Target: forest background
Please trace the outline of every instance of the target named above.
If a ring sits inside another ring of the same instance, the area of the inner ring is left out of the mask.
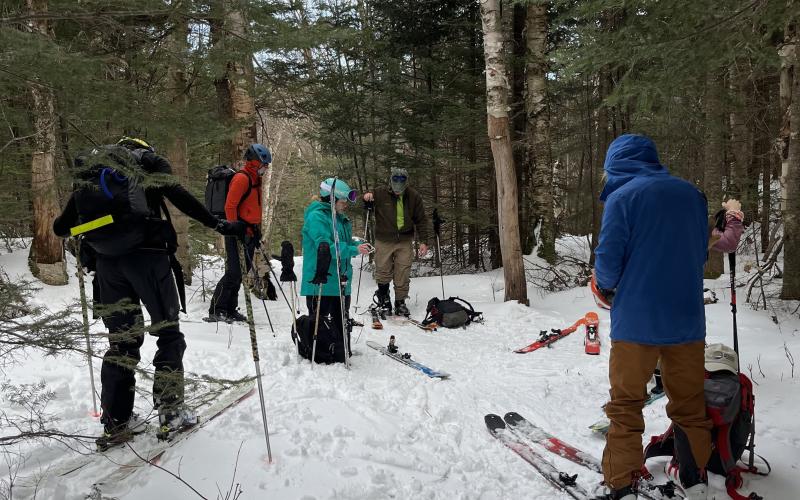
[[[398,0],[302,1],[226,0],[182,1],[8,0],[0,7],[0,167],[4,188],[0,192],[0,234],[9,246],[31,237],[30,267],[45,284],[67,283],[65,246],[50,229],[70,191],[75,156],[93,145],[115,142],[123,135],[142,137],[168,158],[181,181],[201,198],[208,168],[236,161],[250,142],[262,142],[272,149],[275,161],[265,181],[264,243],[274,253],[285,238],[298,244],[303,211],[322,178],[336,174],[361,192],[386,183],[391,166],[407,168],[429,211],[437,209],[446,222],[431,261],[449,272],[504,267],[506,299],[528,303],[526,280],[548,291],[584,284],[593,265],[558,254],[559,235],[582,235],[595,243],[603,208],[598,201],[605,150],[614,138],[626,132],[649,134],[659,147],[662,162],[674,174],[693,182],[707,194],[710,215],[730,196],[742,201],[748,227],[743,244],[754,248],[760,292],[747,291],[752,303],[800,297],[800,52],[797,48],[800,2],[793,0],[680,0],[424,1]],[[184,269],[195,269],[215,238],[173,209]],[[723,272],[722,254],[715,254],[707,267],[708,278]],[[354,209],[356,234],[362,231],[364,213]],[[527,275],[522,260],[535,255]]]

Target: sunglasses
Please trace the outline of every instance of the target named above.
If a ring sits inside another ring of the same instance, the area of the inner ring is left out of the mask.
[[[401,175],[393,175],[391,178],[392,182],[404,182],[407,180],[407,176]]]

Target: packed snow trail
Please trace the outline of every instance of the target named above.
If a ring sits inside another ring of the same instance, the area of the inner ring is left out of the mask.
[[[176,473],[206,496],[214,498],[232,483],[240,483],[244,498],[351,499],[399,498],[438,499],[565,498],[486,432],[483,415],[513,410],[595,456],[601,456],[603,442],[587,428],[600,417],[608,393],[609,313],[597,309],[587,289],[581,288],[543,296],[531,288],[531,307],[494,301],[502,298],[502,269],[483,274],[445,276],[447,294],[462,296],[484,313],[485,323],[469,325],[468,329],[427,331],[387,320],[382,331],[371,330],[368,313],[359,318],[369,325],[353,331],[352,371],[340,365],[316,366],[312,372],[308,361],[299,359],[289,336],[291,318],[284,302],[267,302],[277,334],[272,337],[261,305],[255,309],[274,462],[267,465],[258,398],[247,400],[164,454],[159,465]],[[739,305],[739,327],[743,369],[753,366],[756,400],[756,451],[771,461],[774,469],[769,478],[746,477],[745,491],[754,490],[771,499],[793,498],[799,489],[800,445],[795,417],[800,409],[800,372],[792,378],[783,347],[800,354],[799,320],[784,320],[778,329],[767,313]],[[189,312],[182,324],[188,346],[184,361],[189,376],[206,375],[234,379],[253,374],[247,326],[203,323],[209,303],[202,301],[198,275],[188,291]],[[59,415],[62,430],[99,435],[102,426],[88,415],[92,408],[85,361],[78,356],[56,360],[33,355],[5,373],[15,384],[45,381],[57,396],[47,410]],[[194,494],[172,476],[153,468],[143,468],[119,484],[103,486],[102,495],[121,499],[194,498]],[[563,327],[590,311],[598,311],[603,349],[598,357],[584,354],[583,335],[571,335],[542,350],[522,356],[511,351],[534,340],[542,329]],[[113,469],[114,463],[100,461],[63,480],[40,483],[37,498],[82,499],[95,481]],[[731,343],[727,276],[705,284],[716,291],[721,302],[707,307],[708,341]],[[27,458],[17,475],[34,475],[74,454],[57,443],[35,443],[17,450]],[[385,345],[393,334],[401,350],[451,375],[447,380],[431,379],[366,347],[366,339]],[[413,279],[408,303],[413,318],[423,318],[426,300],[441,293],[440,276]],[[53,309],[78,299],[77,279],[67,287],[42,286],[34,300]],[[12,278],[31,278],[26,266],[27,250],[0,256],[0,264]],[[663,400],[645,409],[647,428],[644,439],[667,428]],[[365,313],[375,286],[370,274],[364,272],[359,313]],[[143,347],[141,367],[150,369],[156,342],[148,336]],[[558,469],[581,474],[581,467],[556,457]],[[206,287],[213,286],[222,269],[218,260],[212,272],[206,271]],[[137,411],[146,416],[152,409],[147,397],[137,396]],[[587,489],[597,479],[582,473],[578,480]],[[0,461],[0,477],[8,477],[8,464]],[[26,498],[32,491],[15,489],[15,497]],[[92,332],[102,332],[102,325],[96,324]]]

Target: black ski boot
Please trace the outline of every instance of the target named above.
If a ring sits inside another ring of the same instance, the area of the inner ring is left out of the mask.
[[[123,444],[133,439],[134,433],[128,426],[127,422],[120,424],[111,422],[104,425],[104,431],[102,435],[95,440],[98,452],[108,451],[106,450]]]
[[[159,408],[159,428],[156,435],[159,440],[170,440],[173,434],[193,426],[197,424],[199,420],[195,413],[185,408],[169,409]]]
[[[378,289],[375,293],[374,297],[374,301],[377,306],[379,313],[384,320],[385,316],[392,313],[392,308],[391,301],[389,293],[389,283],[385,284],[379,284]]]
[[[410,317],[410,312],[406,305],[404,300],[395,300],[394,307],[395,315],[399,316]]]
[[[247,316],[244,315],[237,310],[233,310],[235,311],[229,311],[226,315],[227,318],[229,322],[247,322],[248,320]]]
[[[655,382],[655,386],[651,389],[650,394],[653,395],[658,395],[663,393],[664,391],[660,370],[656,369],[654,373]]]

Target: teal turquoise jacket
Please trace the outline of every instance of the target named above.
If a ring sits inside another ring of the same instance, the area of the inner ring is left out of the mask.
[[[304,296],[314,296],[318,294],[318,286],[311,283],[316,270],[317,260],[317,250],[321,242],[327,242],[330,246],[332,258],[329,270],[328,282],[323,287],[322,296],[339,296],[336,261],[335,248],[332,229],[331,210],[330,204],[319,201],[314,201],[305,209],[302,233],[303,263],[302,281],[300,294]],[[358,244],[352,240],[352,222],[345,214],[336,214],[336,224],[339,241],[340,260],[339,264],[342,275],[347,277],[345,295],[350,295],[353,270],[351,262],[352,257],[358,255]]]

